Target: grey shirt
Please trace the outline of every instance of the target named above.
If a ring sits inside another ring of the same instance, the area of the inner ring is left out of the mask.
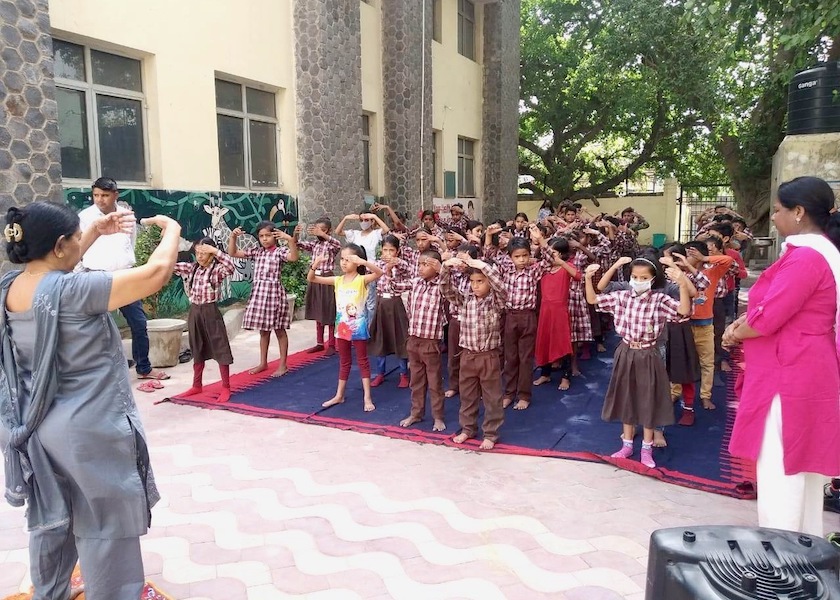
[[[59,315],[58,345],[54,367],[58,370],[58,390],[49,412],[34,434],[52,463],[68,504],[74,535],[85,538],[114,539],[139,536],[145,533],[150,523],[150,509],[159,498],[150,467],[141,421],[133,398],[119,332],[108,311],[112,275],[105,272],[69,273],[64,276]],[[22,405],[28,405],[34,360],[35,328],[34,314],[31,309],[25,312],[7,313],[21,385],[19,392]],[[34,523],[30,521],[29,529],[53,528],[56,523]]]

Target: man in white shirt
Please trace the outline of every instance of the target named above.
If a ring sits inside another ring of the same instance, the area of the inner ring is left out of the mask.
[[[135,265],[135,249],[136,229],[130,234],[121,233],[97,238],[82,257],[81,266],[87,270],[114,271],[131,268]],[[147,318],[140,300],[119,309],[130,327],[132,336],[132,353],[135,364],[135,368],[139,378],[160,380],[169,379],[169,375],[162,371],[153,369],[149,360],[149,342],[147,330]],[[92,184],[92,195],[94,204],[79,213],[81,231],[90,227],[94,220],[117,210],[118,186],[113,178],[101,177]],[[121,208],[131,209],[126,205],[120,204]]]

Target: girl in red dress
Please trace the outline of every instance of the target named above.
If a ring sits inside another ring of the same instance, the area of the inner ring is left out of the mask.
[[[550,272],[544,275],[540,283],[541,301],[538,319],[535,354],[536,363],[541,369],[541,375],[533,384],[537,386],[550,382],[553,366],[559,365],[562,375],[559,390],[568,390],[570,386],[572,345],[571,338],[571,323],[569,311],[569,289],[572,281],[580,281],[581,275],[574,265],[567,262],[570,251],[568,240],[564,238],[558,238],[551,243],[549,251],[553,257],[555,265]]]

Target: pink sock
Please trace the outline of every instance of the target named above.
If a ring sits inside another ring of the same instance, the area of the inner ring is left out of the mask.
[[[640,456],[640,462],[644,465],[649,468],[655,468],[656,464],[652,456],[653,448],[652,443],[643,442],[641,451]]]
[[[618,451],[612,454],[611,457],[616,458],[629,458],[633,453],[633,440],[626,440],[622,438],[622,448]]]

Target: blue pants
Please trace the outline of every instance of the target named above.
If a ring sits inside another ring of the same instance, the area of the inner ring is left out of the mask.
[[[377,373],[384,376],[386,373],[386,356],[381,356],[377,358]],[[399,371],[400,375],[408,375],[408,359],[398,359],[399,363]]]
[[[147,318],[142,306],[142,301],[138,300],[119,309],[121,313],[126,320],[130,328],[132,337],[132,356],[135,363],[136,372],[140,375],[145,375],[152,371],[152,367],[149,360],[149,340],[147,330]]]

